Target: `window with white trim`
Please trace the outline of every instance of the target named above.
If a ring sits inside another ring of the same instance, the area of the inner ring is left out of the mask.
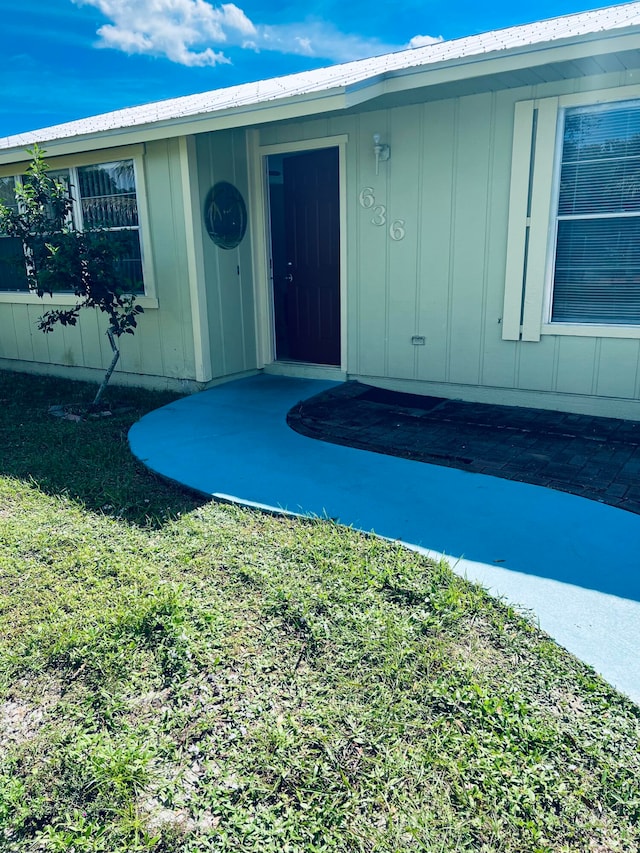
[[[28,290],[22,243],[18,238],[9,237],[0,232],[0,290],[23,292]],[[18,213],[18,207],[15,196],[16,177],[12,176],[0,177],[0,201],[13,212]]]
[[[120,257],[119,268],[120,278],[119,285],[125,293],[144,294],[143,269],[134,160],[128,159],[52,171],[49,175],[69,186],[73,202],[72,216],[75,227],[80,230],[97,228],[117,241]],[[18,239],[0,235],[0,291],[27,292],[27,282],[21,266],[22,246]],[[11,209],[18,210],[14,190],[17,183],[25,179],[21,176],[0,178],[0,200]]]
[[[640,325],[640,101],[627,101],[603,106],[565,109],[561,133],[562,147],[557,200],[555,247],[550,315],[551,323],[573,324]]]

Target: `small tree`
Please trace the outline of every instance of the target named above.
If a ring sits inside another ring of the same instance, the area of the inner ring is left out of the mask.
[[[137,325],[137,316],[143,312],[133,296],[123,291],[120,264],[124,246],[119,233],[95,227],[81,231],[75,227],[72,216],[73,200],[70,188],[49,174],[49,168],[44,159],[44,152],[37,144],[27,152],[32,159],[22,183],[15,188],[17,212],[0,203],[0,234],[19,239],[22,243],[28,289],[41,297],[61,291],[74,293],[78,300],[72,308],[47,310],[39,319],[37,327],[45,333],[51,332],[57,324],[75,326],[81,309],[94,307],[107,315],[109,323],[107,334],[114,356],[91,406],[97,406],[121,354],[116,342],[122,334],[133,334]]]

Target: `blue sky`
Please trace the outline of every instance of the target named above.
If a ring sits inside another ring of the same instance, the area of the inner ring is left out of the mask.
[[[277,5],[260,0],[245,0],[217,5],[206,0],[0,0],[3,26],[3,60],[0,75],[0,137],[142,103],[194,93],[382,53],[439,38],[449,39],[607,5],[597,0],[533,0],[525,4],[497,0],[489,5],[472,0],[403,0],[394,3],[365,0],[317,0],[311,4],[283,2]]]

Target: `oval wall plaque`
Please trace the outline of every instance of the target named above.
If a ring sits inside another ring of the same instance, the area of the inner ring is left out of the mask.
[[[235,186],[227,182],[218,182],[209,191],[206,198],[204,209],[205,226],[210,237],[217,246],[224,249],[233,249],[239,244],[245,235],[247,224],[247,212],[243,197]]]

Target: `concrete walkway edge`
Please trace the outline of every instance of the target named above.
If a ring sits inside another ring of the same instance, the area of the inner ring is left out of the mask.
[[[152,471],[211,497],[271,511],[332,518],[341,523],[394,540],[434,557],[446,556],[454,570],[536,616],[542,629],[640,704],[640,516],[576,496],[526,484],[320,442],[296,433],[286,425],[286,413],[298,402],[331,387],[333,383],[262,375],[221,385],[151,412],[132,427],[129,436],[132,452]]]

